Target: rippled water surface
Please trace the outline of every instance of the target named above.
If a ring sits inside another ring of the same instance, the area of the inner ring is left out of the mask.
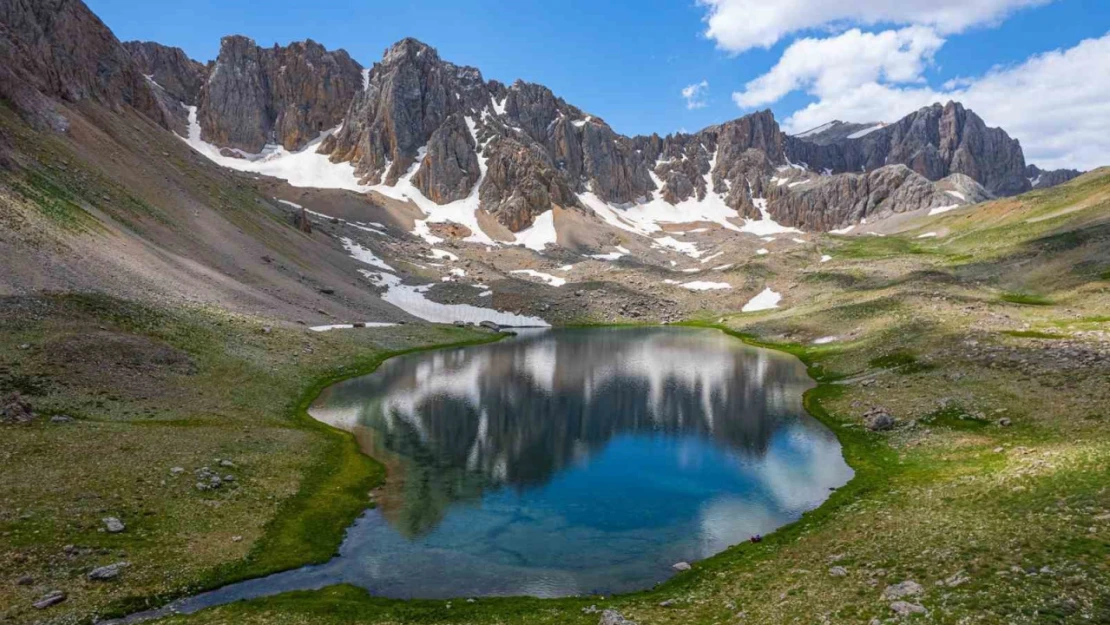
[[[801,394],[813,385],[800,362],[789,355],[751,347],[716,331],[695,328],[555,330],[484,346],[421,353],[389,360],[375,373],[327,388],[309,410],[313,417],[354,433],[364,451],[388,466],[388,483],[374,495],[377,503],[352,525],[337,557],[328,563],[246,582],[194,598],[191,608],[287,590],[350,582],[381,596],[434,598],[524,594],[544,597],[639,590],[669,578],[674,562],[699,560],[789,522],[817,505],[852,476],[833,434],[803,411]]]

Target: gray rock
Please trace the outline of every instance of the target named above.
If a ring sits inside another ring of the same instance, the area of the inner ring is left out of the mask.
[[[672,565],[672,569],[679,572],[688,571],[692,568],[690,564],[686,562],[679,562]]]
[[[928,612],[924,607],[919,604],[916,604],[903,601],[895,601],[890,604],[890,609],[897,614],[904,617],[916,614],[927,614]]]
[[[87,579],[94,581],[107,581],[117,578],[120,574],[121,570],[130,564],[126,562],[119,562],[100,567],[94,569],[87,574]]]
[[[67,596],[65,592],[56,590],[49,592],[37,601],[32,604],[35,609],[46,609],[65,601]]]
[[[598,624],[599,625],[636,625],[636,623],[627,619],[620,613],[614,610],[604,610]]]
[[[17,584],[21,586],[29,586],[34,584],[34,578],[30,576],[22,576],[17,580]]]
[[[285,47],[261,48],[251,39],[241,36],[229,36],[222,39],[219,55],[200,93],[198,115],[204,139],[220,146],[257,154],[266,143],[277,143],[289,150],[296,150],[317,137],[320,132],[338,125],[355,94],[362,86],[362,68],[343,50],[330,52],[314,41],[295,42]]]
[[[74,422],[74,419],[72,417],[65,415],[56,415],[50,418],[50,422],[56,424],[65,424]]]
[[[897,584],[888,586],[884,590],[881,596],[883,600],[893,600],[900,599],[907,597],[920,595],[924,592],[924,588],[917,582],[911,580],[907,580]]]
[[[106,531],[113,534],[125,531],[126,527],[124,523],[119,519],[115,517],[106,517],[102,519]]]
[[[998,419],[998,425],[1002,427],[1007,427],[1011,425],[1012,423],[1011,419],[1005,417]]]
[[[842,577],[847,576],[848,572],[846,568],[842,566],[834,566],[829,569],[829,575],[836,577]]]
[[[865,413],[863,418],[866,427],[872,431],[886,431],[892,429],[896,423],[894,419],[884,408],[872,408]]]
[[[182,474],[186,471],[183,467],[172,467],[170,470],[171,475],[177,476]]]
[[[0,423],[17,424],[23,424],[30,423],[35,417],[31,404],[27,401],[17,392],[7,395],[0,403]]]

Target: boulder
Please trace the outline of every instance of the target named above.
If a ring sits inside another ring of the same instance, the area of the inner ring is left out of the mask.
[[[865,426],[872,431],[885,431],[893,429],[896,420],[883,408],[871,408],[863,416]]]

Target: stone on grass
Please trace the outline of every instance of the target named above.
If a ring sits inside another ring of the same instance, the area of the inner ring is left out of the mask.
[[[865,413],[863,418],[866,427],[872,431],[886,431],[892,429],[895,424],[894,418],[883,408],[872,408]]]
[[[599,621],[599,625],[636,625],[636,623],[627,619],[620,613],[614,610],[605,610],[602,615]]]
[[[922,605],[911,603],[904,601],[896,601],[890,604],[890,609],[897,614],[904,617],[914,614],[927,614],[928,611]]]
[[[17,392],[7,395],[0,403],[0,423],[25,424],[31,422],[35,416],[31,404],[22,398],[22,396]]]
[[[829,575],[836,577],[845,577],[848,573],[846,568],[842,566],[834,566],[829,569]]]
[[[917,582],[911,580],[907,580],[898,584],[887,586],[882,593],[882,599],[887,600],[892,600],[899,599],[910,596],[916,596],[924,593],[924,588]]]
[[[683,571],[688,571],[692,568],[690,564],[686,562],[678,562],[671,566],[676,571],[682,572]]]
[[[30,576],[22,576],[17,580],[17,584],[23,586],[29,586],[34,584],[34,578]]]
[[[96,568],[88,573],[87,578],[93,581],[106,581],[114,579],[118,577],[122,569],[130,565],[126,562],[118,562],[112,564]]]
[[[108,517],[101,519],[108,533],[120,533],[126,530],[126,526],[122,521],[115,517]]]
[[[998,419],[998,425],[1002,427],[1007,427],[1011,425],[1012,424],[1011,419],[1005,417]]]
[[[56,424],[62,424],[71,423],[75,420],[73,418],[67,415],[58,415],[51,417],[50,422]]]
[[[66,598],[66,592],[55,590],[48,593],[32,604],[35,609],[45,609],[63,602]]]

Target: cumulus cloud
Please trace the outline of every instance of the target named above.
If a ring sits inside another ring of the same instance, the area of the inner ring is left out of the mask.
[[[714,40],[721,49],[738,52],[757,47],[770,47],[789,34],[817,28],[831,28],[839,30],[855,25],[870,25],[883,24],[928,26],[942,34],[958,33],[974,26],[996,23],[1018,9],[1046,4],[1053,0],[781,0],[774,2],[763,0],[697,0],[707,10],[705,35]]]
[[[682,89],[681,93],[686,102],[687,109],[692,110],[702,108],[708,104],[706,99],[709,86],[708,80],[702,80],[701,82],[689,85]]]
[[[776,101],[791,91],[805,90],[823,99],[870,82],[908,83],[922,81],[922,73],[944,41],[932,28],[916,26],[877,33],[866,33],[854,28],[835,37],[821,39],[811,38],[799,39],[788,47],[776,65],[767,73],[746,84],[744,91],[733,94],[734,101],[743,108],[762,106]]]
[[[818,97],[817,101],[797,111],[783,121],[786,132],[797,133],[835,119],[858,122],[893,121],[921,107],[935,102],[958,101],[975,111],[991,126],[999,126],[1021,141],[1027,161],[1046,168],[1069,167],[1087,169],[1110,164],[1110,81],[1102,78],[1110,74],[1110,32],[1102,37],[1083,41],[1073,47],[1038,54],[1017,65],[997,67],[984,75],[950,80],[941,89],[881,81],[882,76],[845,88],[824,91],[817,79],[810,78],[803,87]],[[756,92],[750,87],[742,93]]]

